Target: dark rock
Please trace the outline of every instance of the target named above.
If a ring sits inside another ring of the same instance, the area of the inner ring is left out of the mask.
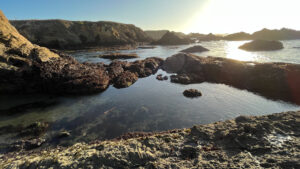
[[[163,77],[162,74],[158,74],[160,75],[157,75],[156,79],[158,80],[163,81]]]
[[[164,80],[168,80],[168,76],[164,76],[163,79]]]
[[[66,131],[60,131],[57,135],[58,138],[63,138],[71,136],[70,132]]]
[[[180,53],[167,58],[162,67],[166,71],[170,73],[178,73],[175,75],[171,76],[171,82],[187,84],[194,83],[200,83],[204,81],[215,83],[221,83],[233,86],[242,89],[246,89],[250,91],[255,92],[272,99],[279,99],[300,104],[300,89],[296,86],[300,86],[300,80],[298,80],[300,76],[300,65],[285,63],[268,63],[244,62],[225,58],[205,57],[200,57],[190,54]]]
[[[115,53],[111,53],[113,54],[108,54],[97,56],[101,58],[113,60],[118,59],[129,59],[138,58],[140,57],[136,54],[129,54]]]
[[[138,79],[138,76],[136,74],[129,71],[125,71],[122,73],[117,77],[116,78],[114,82],[113,81],[114,87],[119,88],[125,88],[130,86],[135,83]]]
[[[154,46],[139,46],[138,49],[153,49],[157,47]]]
[[[23,137],[25,136],[28,137],[36,137],[41,135],[44,134],[49,127],[49,123],[45,122],[36,122],[32,124],[31,124],[23,129],[20,133],[19,135]]]
[[[195,98],[193,97],[198,97],[202,96],[202,93],[196,89],[187,89],[189,90],[185,90],[183,93],[184,96],[186,97]]]
[[[199,154],[199,150],[195,147],[189,146],[188,145],[184,146],[180,151],[181,153],[181,157],[184,159],[189,160],[197,158]]]
[[[148,58],[144,60],[139,60],[132,63],[128,66],[127,65],[126,70],[130,70],[128,71],[138,74],[139,77],[146,77],[152,75],[150,74],[155,74],[160,67],[163,63],[163,59],[159,58],[151,57],[153,58]]]
[[[203,47],[199,45],[195,46],[194,46],[181,51],[181,52],[188,53],[198,53],[202,52],[209,51],[208,49]]]
[[[238,48],[241,49],[249,51],[266,51],[279,50],[284,48],[282,43],[279,41],[275,41],[259,40],[254,40],[254,41],[247,43],[246,43]]]

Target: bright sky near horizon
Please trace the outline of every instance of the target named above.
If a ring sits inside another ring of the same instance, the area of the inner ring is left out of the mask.
[[[300,14],[299,8],[300,4],[300,0],[85,0],[8,0],[1,3],[0,8],[9,19],[57,19],[101,21],[102,20],[133,24],[145,30],[157,30],[166,29],[175,31],[179,31],[187,33],[191,32],[210,33],[230,33],[243,31],[251,33],[264,28],[275,29],[279,29],[283,27],[300,30],[300,23],[298,18]]]

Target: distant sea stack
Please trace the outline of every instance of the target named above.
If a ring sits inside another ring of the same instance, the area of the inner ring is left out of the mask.
[[[181,37],[174,32],[167,32],[161,39],[156,41],[152,42],[153,45],[181,45],[188,44],[192,42],[189,38],[183,37]]]
[[[284,48],[282,43],[280,41],[276,41],[260,40],[254,40],[254,41],[247,43],[246,43],[238,48],[241,49],[248,51],[268,51],[279,50]]]
[[[143,30],[133,25],[129,24],[124,24],[112,22],[106,22],[102,21],[98,22],[80,21],[52,20],[14,20],[10,22],[20,33],[33,43],[43,46],[56,49],[73,49],[103,46],[125,45],[130,44],[135,44],[141,42],[150,42],[150,39]]]

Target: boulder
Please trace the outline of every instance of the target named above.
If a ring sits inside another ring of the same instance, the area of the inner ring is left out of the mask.
[[[113,81],[114,87],[119,88],[125,88],[130,86],[135,83],[138,79],[138,76],[136,74],[129,71],[125,71],[122,73]]]
[[[186,97],[193,98],[202,96],[202,93],[196,89],[187,89],[189,90],[185,90],[183,93],[184,96]]]
[[[241,49],[248,51],[268,51],[279,50],[284,48],[282,43],[280,41],[276,41],[260,40],[254,40],[254,41],[247,43],[246,43],[238,48]]]
[[[194,46],[183,50],[180,52],[187,53],[198,53],[202,52],[209,51],[208,49],[203,47],[199,45],[196,45],[198,46]]]

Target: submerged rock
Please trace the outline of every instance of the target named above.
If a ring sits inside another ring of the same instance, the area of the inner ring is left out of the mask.
[[[279,50],[284,48],[282,43],[280,41],[276,41],[260,40],[254,40],[254,41],[247,43],[246,43],[238,48],[241,49],[249,51],[266,51]]]
[[[186,98],[187,97],[193,98],[202,96],[202,93],[196,89],[188,89],[184,91],[183,94]]]
[[[136,54],[129,54],[115,53],[111,53],[113,54],[108,54],[97,56],[101,58],[113,60],[118,59],[129,59],[138,58],[140,57]]]
[[[198,53],[202,52],[209,51],[208,49],[203,47],[199,45],[195,46],[185,49],[179,52],[190,53]]]
[[[114,87],[119,88],[125,88],[130,86],[135,83],[138,79],[138,76],[136,74],[129,71],[125,71],[119,75],[114,81],[114,83],[113,81]]]
[[[225,58],[207,57],[200,57],[195,55],[180,53],[167,58],[162,67],[166,71],[170,73],[178,73],[175,75],[171,76],[171,82],[184,84],[199,83],[206,81],[216,83],[221,83],[233,86],[242,89],[246,89],[250,91],[255,92],[272,99],[279,99],[300,104],[300,89],[295,86],[300,86],[300,81],[298,77],[300,77],[300,65],[296,64],[282,63],[267,63],[245,62]]]

